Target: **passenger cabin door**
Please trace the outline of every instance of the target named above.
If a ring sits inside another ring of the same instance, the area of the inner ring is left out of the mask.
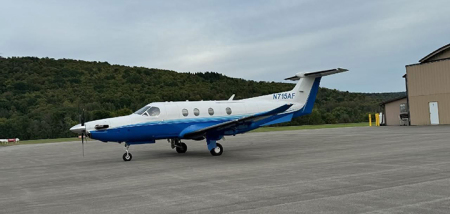
[[[176,103],[168,102],[164,104],[165,109],[167,113],[166,112],[166,116],[165,120],[170,120],[177,119],[181,118],[181,111],[179,109],[178,105]]]
[[[429,106],[430,118],[431,125],[439,125],[439,117],[438,106],[438,102],[429,102]]]

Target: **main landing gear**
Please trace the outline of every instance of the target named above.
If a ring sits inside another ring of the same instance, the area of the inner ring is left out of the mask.
[[[132,157],[131,153],[128,151],[130,145],[127,143],[125,143],[126,151],[123,155],[123,160],[126,161],[131,161]]]
[[[218,156],[222,155],[223,152],[223,148],[221,144],[216,142],[216,140],[208,139],[207,137],[207,143],[208,149],[210,152],[212,156]]]
[[[172,139],[170,140],[171,146],[172,150],[173,149],[175,148],[178,154],[179,153],[186,153],[187,149],[187,145],[184,143],[183,143],[178,139]]]
[[[216,147],[210,150],[211,155],[214,156],[218,156],[222,155],[223,151],[223,148],[221,144],[220,143],[216,143]]]
[[[211,155],[214,156],[218,156],[222,155],[223,151],[223,147],[220,143],[216,143],[216,140],[213,140],[207,139],[207,145]],[[176,150],[179,153],[186,153],[187,149],[187,145],[186,144],[181,142],[180,139],[168,139],[169,143],[171,143],[171,148]]]

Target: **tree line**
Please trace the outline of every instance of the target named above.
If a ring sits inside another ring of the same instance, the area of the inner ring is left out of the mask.
[[[75,135],[69,131],[70,127],[79,123],[79,115],[80,109],[86,109],[86,120],[92,120],[130,114],[141,107],[151,102],[169,101],[198,100],[227,100],[232,94],[236,94],[235,99],[240,99],[289,90],[293,89],[293,84],[273,82],[255,81],[233,78],[215,72],[183,73],[178,73],[174,71],[151,68],[116,65],[112,65],[106,62],[90,62],[78,60],[29,57],[14,57],[6,58],[0,57],[0,138],[38,139],[68,137]],[[292,125],[359,122],[367,121],[367,114],[379,111],[379,103],[385,100],[404,95],[404,92],[392,93],[353,93],[324,88],[320,88],[312,114],[281,125]]]

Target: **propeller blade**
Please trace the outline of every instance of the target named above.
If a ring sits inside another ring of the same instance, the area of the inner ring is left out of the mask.
[[[84,131],[83,129],[81,133],[82,145],[82,153],[84,158],[84,142],[86,136],[86,141],[87,141],[86,128],[87,127],[84,127],[85,124],[85,111],[83,108],[81,113],[80,111],[80,103],[78,106],[79,118],[81,126],[85,128],[84,129]]]
[[[82,148],[83,158],[84,156],[84,131],[81,136],[82,136]]]
[[[81,121],[81,126],[84,126],[85,120],[85,111],[83,108],[82,112]]]
[[[85,134],[85,140],[87,144],[88,142],[88,136],[89,135]],[[85,133],[86,133],[86,132],[85,131]]]

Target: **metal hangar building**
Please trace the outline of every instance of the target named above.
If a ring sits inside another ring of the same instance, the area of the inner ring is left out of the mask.
[[[450,124],[450,43],[434,51],[423,58],[417,64],[406,65],[406,73],[404,76],[406,84],[406,96],[391,101],[387,101],[381,104],[384,108],[386,125],[405,125],[405,121],[403,115],[406,115],[406,120],[408,125],[429,125]],[[406,109],[405,106],[405,99],[406,97]]]

